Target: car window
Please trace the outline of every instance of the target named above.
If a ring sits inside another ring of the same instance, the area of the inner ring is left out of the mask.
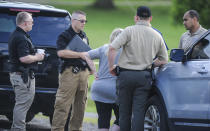
[[[35,45],[43,46],[48,45],[56,46],[56,42],[58,35],[69,27],[70,21],[69,17],[68,16],[64,17],[57,17],[39,16],[37,17],[33,17],[34,21],[34,25],[32,31],[29,32],[29,33],[31,36],[32,40]]]
[[[70,23],[70,17],[68,16],[42,16],[37,16],[37,15],[33,17],[34,21],[34,25],[32,31],[29,32],[30,35],[32,39],[34,45],[43,46],[56,46],[56,42],[58,35],[69,27]],[[16,15],[12,15],[5,13],[0,13],[0,42],[3,43],[7,43],[10,35],[15,29],[16,27],[15,21]]]
[[[210,34],[208,34],[208,35],[199,41],[193,49],[193,51],[192,49],[191,59],[209,59],[210,57]]]
[[[210,34],[205,38],[206,41],[206,45],[204,49],[204,53],[210,58]]]
[[[0,37],[1,35],[0,39],[0,42],[5,43],[8,41],[9,36],[11,32],[15,30],[16,26],[15,22],[15,18],[14,17],[10,17],[6,14],[0,13]]]

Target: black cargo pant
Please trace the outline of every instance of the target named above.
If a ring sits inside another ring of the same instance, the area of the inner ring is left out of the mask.
[[[121,71],[118,77],[119,95],[118,97],[119,101],[119,114],[120,118],[119,122],[121,131],[144,131],[144,108],[149,95],[149,92],[151,88],[151,75],[149,71]]]

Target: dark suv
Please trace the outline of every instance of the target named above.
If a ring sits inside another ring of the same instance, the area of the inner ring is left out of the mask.
[[[16,26],[15,20],[18,12],[22,11],[26,11],[32,13],[34,21],[34,25],[32,31],[29,33],[32,39],[33,45],[37,48],[45,49],[46,56],[43,62],[38,62],[38,70],[35,74],[36,80],[36,94],[32,105],[27,115],[27,121],[30,121],[37,113],[42,112],[43,115],[49,116],[52,118],[54,107],[55,96],[58,86],[58,68],[59,62],[58,57],[56,51],[56,41],[59,34],[69,27],[71,17],[68,11],[60,9],[58,9],[48,5],[43,5],[31,3],[11,2],[0,2],[0,101],[0,115],[5,115],[10,120],[12,120],[13,109],[15,101],[13,89],[10,82],[9,77],[8,68],[9,70],[8,57],[8,39],[11,33],[15,30]]]

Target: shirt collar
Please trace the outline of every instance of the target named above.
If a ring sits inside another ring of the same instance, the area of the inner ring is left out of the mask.
[[[28,37],[29,38],[30,37],[23,29],[18,26],[17,25],[16,30],[22,33]]]
[[[143,25],[151,27],[151,24],[148,22],[144,20],[140,20],[135,24],[138,25]]]
[[[73,33],[74,35],[77,34],[80,36],[83,36],[83,34],[81,30],[79,33],[75,32],[73,28],[72,27],[71,25],[69,28],[69,31]]]
[[[18,26],[17,25],[17,29],[16,27],[17,31],[19,31],[26,34],[26,33],[23,29]]]
[[[201,30],[202,32],[202,26],[200,24],[200,26],[196,32],[192,33],[191,34],[189,30],[187,34],[191,36],[197,35],[200,34]]]

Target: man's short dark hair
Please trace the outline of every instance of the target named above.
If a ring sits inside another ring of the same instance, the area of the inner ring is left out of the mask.
[[[80,14],[86,16],[86,13],[82,11],[78,10],[76,11],[75,11],[71,14]]]
[[[192,18],[196,17],[199,22],[199,13],[195,10],[189,10],[188,13],[190,16],[190,18]]]
[[[151,15],[151,9],[150,11],[149,7],[145,6],[141,6],[137,8],[137,16],[139,16],[141,18],[149,18]]]

